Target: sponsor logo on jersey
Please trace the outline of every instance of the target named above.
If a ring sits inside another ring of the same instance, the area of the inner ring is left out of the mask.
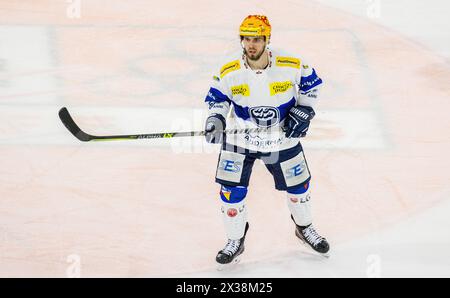
[[[235,173],[239,172],[241,169],[241,162],[237,162],[230,160],[223,160],[221,166],[220,164],[219,169],[223,170],[223,171]]]
[[[257,107],[253,107],[249,109],[249,113],[254,122],[260,127],[267,127],[267,128],[275,125],[279,123],[280,119],[280,113],[278,109],[274,107],[268,106],[259,106]]]
[[[234,217],[238,214],[238,210],[234,208],[229,208],[227,211],[227,215],[230,217]]]
[[[257,28],[253,28],[245,27],[240,29],[240,33],[241,35],[245,35],[256,36],[261,35],[261,29]]]
[[[209,110],[214,109],[225,109],[225,106],[221,103],[209,102],[208,106],[209,108]]]
[[[233,86],[231,87],[231,91],[233,96],[239,95],[246,96],[250,96],[250,92],[249,87],[247,84],[241,84],[243,85]]]
[[[226,191],[222,190],[221,193],[228,201],[230,201],[230,197],[231,193],[230,191]]]
[[[236,61],[233,61],[224,65],[221,69],[220,74],[220,78],[222,78],[227,74],[233,71],[240,69],[240,64],[239,60],[234,60]]]
[[[301,204],[306,203],[309,201],[310,201],[310,194],[307,194],[305,197],[301,197],[299,201],[299,199],[295,197],[291,197],[290,200],[291,202],[295,204],[296,203],[300,202]]]
[[[300,59],[295,58],[291,57],[282,57],[278,56],[277,58],[276,56],[276,66],[285,67],[301,68],[300,67]]]
[[[291,81],[286,81],[284,82],[274,82],[269,85],[270,90],[270,94],[271,96],[288,91],[289,89],[293,87],[293,85]]]
[[[208,97],[209,97],[214,101],[216,101],[217,100],[215,96],[214,96],[212,92],[209,91],[208,93]]]
[[[286,178],[293,178],[301,175],[304,171],[306,167],[305,166],[305,162],[303,161],[302,163],[298,164],[293,167],[286,170],[285,175],[286,173]]]
[[[254,137],[248,134],[244,136],[245,143],[249,146],[254,146],[259,148],[257,149],[265,149],[263,150],[272,149],[276,150],[275,149],[282,145],[284,138],[276,138],[274,139],[264,140],[258,137],[258,136]]]
[[[292,203],[297,203],[298,202],[298,198],[294,197],[291,197],[290,200]]]
[[[306,197],[303,197],[300,201],[300,203],[305,203],[309,201],[310,201],[311,197],[309,193],[308,193]]]
[[[311,89],[313,90],[305,91],[300,90],[300,94],[307,97],[316,99],[317,97],[317,89]]]
[[[321,80],[319,77],[315,76],[314,78],[307,81],[308,80],[302,80],[301,83],[301,87],[300,85],[301,91],[308,91],[310,87],[316,85],[317,82]]]

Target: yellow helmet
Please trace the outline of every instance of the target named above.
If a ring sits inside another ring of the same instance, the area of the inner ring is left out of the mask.
[[[269,39],[271,32],[271,26],[267,17],[263,15],[250,15],[245,18],[240,26],[240,36],[264,36]]]

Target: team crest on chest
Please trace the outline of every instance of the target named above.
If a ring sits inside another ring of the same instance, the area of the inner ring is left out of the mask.
[[[266,128],[271,127],[279,123],[280,119],[280,113],[278,109],[274,107],[268,106],[260,106],[256,107],[253,107],[249,109],[249,113],[251,117],[252,120],[260,127],[264,127]]]

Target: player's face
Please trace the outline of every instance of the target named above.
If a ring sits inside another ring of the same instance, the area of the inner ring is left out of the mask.
[[[259,59],[264,52],[266,47],[266,41],[264,37],[251,37],[245,36],[247,37],[244,37],[242,42],[243,44],[245,53],[248,58],[249,59],[255,61],[259,60]]]

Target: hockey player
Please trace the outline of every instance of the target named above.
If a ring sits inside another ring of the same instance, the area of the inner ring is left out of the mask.
[[[221,185],[220,193],[224,223],[228,241],[223,249],[217,254],[216,261],[220,264],[226,264],[236,261],[236,257],[244,251],[244,240],[249,227],[245,199],[253,164],[256,159],[261,159],[275,180],[275,189],[286,192],[288,207],[295,225],[295,235],[317,252],[325,255],[329,250],[329,245],[325,238],[319,235],[312,224],[310,189],[310,174],[299,138],[305,136],[315,113],[313,108],[317,100],[318,90],[322,82],[313,68],[300,58],[268,47],[271,34],[271,26],[266,16],[258,15],[250,15],[244,19],[239,30],[240,40],[243,50],[227,59],[213,78],[206,100],[209,111],[205,126],[207,143],[222,143],[216,174],[216,182]],[[234,134],[224,135],[225,128],[259,128],[258,133]]]

